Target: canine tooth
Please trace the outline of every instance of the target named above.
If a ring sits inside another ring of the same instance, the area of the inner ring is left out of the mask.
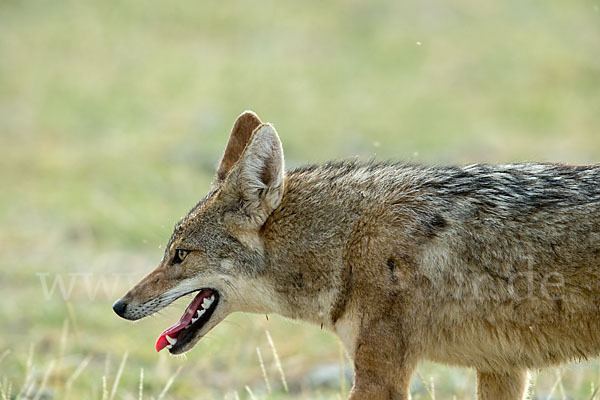
[[[166,346],[167,349],[171,349],[172,347],[172,345],[170,344]]]
[[[205,309],[208,309],[210,307],[214,300],[214,296],[211,298],[205,298],[202,303],[202,307]]]
[[[196,316],[191,319],[191,322],[192,324],[198,320],[206,311],[205,309],[200,310],[199,308],[196,313]]]
[[[168,335],[166,335],[166,337],[167,341],[171,344],[169,345],[173,345],[177,343],[177,339],[176,338],[172,338]]]

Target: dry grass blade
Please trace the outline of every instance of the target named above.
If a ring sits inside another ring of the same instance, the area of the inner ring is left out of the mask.
[[[340,397],[342,397],[346,395],[347,390],[346,386],[345,365],[345,351],[341,341],[338,343],[339,347],[340,371],[340,393],[341,391]]]
[[[265,330],[266,335],[270,346],[271,347],[276,366],[280,374],[281,380],[285,391],[289,393],[289,391],[285,375],[275,346],[271,336],[268,330]]]
[[[568,399],[567,398],[567,397],[561,378],[561,381],[559,383],[559,390],[561,394],[561,398],[564,400]]]
[[[228,400],[231,399],[236,400],[240,400],[240,398],[238,392],[235,390],[230,391],[232,392],[227,392],[224,397],[224,400]]]
[[[124,369],[128,356],[128,352],[125,352],[122,359],[113,384],[109,399],[112,400],[114,399],[122,373]]]
[[[11,400],[12,398],[12,383],[5,383],[3,386],[1,391],[0,391],[3,400]]]
[[[61,331],[61,335],[59,344],[58,361],[60,363],[63,358],[65,354],[68,340],[68,330],[69,326],[68,321],[66,318],[63,322],[63,326]],[[59,370],[60,368],[60,364],[57,364],[58,368]]]
[[[169,390],[178,374],[179,374],[183,367],[184,366],[180,366],[177,370],[169,379],[166,384],[164,388],[159,395],[157,399],[158,400],[159,400],[163,399],[167,392]]]
[[[34,348],[33,344],[30,344],[27,361],[26,362],[26,370],[25,377],[23,385],[15,398],[19,400],[24,393],[27,398],[31,394],[29,393],[30,389],[30,380],[32,380],[33,374],[32,372],[33,368],[33,360]]]
[[[49,377],[53,370],[55,366],[55,360],[52,360],[44,373],[40,386],[33,400],[39,400],[41,397],[46,387],[48,380]]]
[[[68,314],[70,319],[71,319],[71,323],[73,327],[73,331],[77,337],[79,333],[79,329],[76,317],[76,314],[73,306],[71,303],[67,301],[66,304]]]
[[[34,386],[35,382],[34,382],[33,378],[32,378],[30,383],[26,386],[26,389],[24,393],[24,398],[26,399],[30,399],[33,393]]]
[[[254,394],[248,385],[246,385],[245,388],[251,400],[256,400],[256,398]]]
[[[62,376],[61,371],[63,371],[63,367],[62,363],[64,360],[67,347],[68,339],[68,320],[64,318],[63,322],[59,344],[58,354],[57,355],[55,368],[57,372],[55,375],[55,381],[51,385],[57,387],[61,385],[62,381],[61,382]]]
[[[105,359],[103,376],[109,376],[110,374],[111,362],[111,358],[110,353],[107,353]]]
[[[557,369],[556,372],[556,376],[557,378],[554,383],[548,395],[547,394],[546,400],[550,400],[561,382],[562,378],[563,372],[561,369]]]
[[[10,354],[11,350],[9,349],[6,350],[0,354],[0,363],[2,362],[4,358],[5,358]]]
[[[430,384],[431,394],[432,400],[435,400],[435,386],[433,377],[430,377]]]
[[[108,400],[108,395],[109,395],[107,387],[107,379],[106,375],[103,375],[102,378],[102,400]]]
[[[144,373],[144,369],[142,368],[140,368],[140,376],[139,387],[138,396],[138,400],[142,400],[143,398],[143,389]]]
[[[418,371],[416,374],[418,378],[421,382],[422,383],[424,388],[431,400],[435,400],[434,394],[433,394],[423,378],[422,377]]]
[[[259,348],[257,346],[256,350],[263,377],[267,390],[269,394],[272,394],[271,386],[270,385],[263,360],[262,355]]]
[[[600,387],[596,387],[595,390],[592,385],[592,388],[593,390],[591,396],[589,400],[593,400],[595,399],[597,394],[598,394],[598,389],[599,391]]]
[[[74,382],[88,365],[92,357],[88,356],[83,360],[82,361],[71,375],[67,380],[65,384],[65,399],[68,399],[72,386]]]

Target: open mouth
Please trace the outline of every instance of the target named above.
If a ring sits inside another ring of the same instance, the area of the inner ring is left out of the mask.
[[[191,302],[178,322],[163,332],[159,337],[155,345],[156,351],[160,351],[165,347],[172,353],[183,346],[194,338],[196,332],[202,328],[209,320],[218,304],[219,298],[218,292],[213,289],[201,289]]]

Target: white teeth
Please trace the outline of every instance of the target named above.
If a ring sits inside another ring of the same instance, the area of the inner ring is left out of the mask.
[[[167,349],[171,349],[172,348],[172,344],[171,346],[170,344],[166,346]]]
[[[192,324],[196,322],[206,311],[207,310],[203,309],[201,310],[197,310],[196,317],[193,317],[191,320],[191,322]]]
[[[167,341],[171,344],[169,345],[173,345],[177,343],[177,339],[176,338],[172,338],[168,335],[166,335],[166,337]]]
[[[213,295],[209,298],[205,298],[202,303],[202,307],[205,309],[208,309],[214,301],[214,295]]]

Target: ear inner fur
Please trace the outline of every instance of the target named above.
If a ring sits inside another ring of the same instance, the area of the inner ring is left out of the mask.
[[[226,218],[230,230],[239,240],[248,233],[252,236],[255,236],[268,217],[279,204],[283,195],[284,161],[282,146],[274,127],[269,124],[262,124],[255,131],[241,158],[231,172],[223,184],[221,191],[222,198],[227,198],[226,202],[239,202],[242,198],[244,203]],[[247,239],[242,242],[249,242]]]
[[[217,181],[223,181],[232,168],[241,157],[252,136],[253,131],[263,123],[253,111],[245,111],[237,118],[233,126],[228,143],[223,156],[217,170]]]
[[[240,161],[240,180],[236,183],[247,190],[266,189],[267,192],[278,189],[282,182],[284,166],[284,162],[282,146],[277,134],[273,126],[269,124],[262,124],[257,128],[252,137],[245,153]]]

